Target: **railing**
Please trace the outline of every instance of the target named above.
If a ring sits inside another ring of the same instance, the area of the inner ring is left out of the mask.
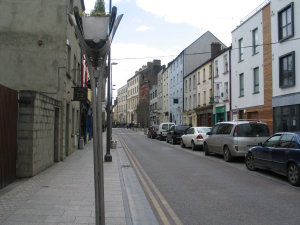
[[[266,0],[256,8],[250,13],[240,21],[240,24],[244,23],[246,21],[250,18],[256,13],[259,11],[270,2],[270,0]]]

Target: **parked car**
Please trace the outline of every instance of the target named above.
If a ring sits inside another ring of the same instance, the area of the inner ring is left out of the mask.
[[[249,149],[245,157],[245,162],[246,166],[249,170],[253,170],[260,169],[269,170],[282,175],[287,176],[288,180],[292,185],[299,186],[300,184],[300,132],[281,132],[273,135],[260,146],[253,147]]]
[[[174,123],[161,123],[159,126],[157,134],[160,141],[161,139],[161,141],[164,140],[166,138],[167,132],[170,128],[172,126],[176,124]]]
[[[175,144],[180,142],[181,141],[181,137],[184,133],[186,130],[190,128],[190,126],[186,125],[173,125],[168,131],[166,137],[166,142],[168,143]]]
[[[148,130],[147,137],[153,139],[157,137],[157,133],[158,129],[159,126],[157,125],[153,125],[149,127]]]
[[[181,146],[182,148],[187,147],[191,147],[193,151],[200,147],[203,147],[203,143],[205,138],[207,137],[207,133],[211,131],[211,127],[191,127],[182,135],[181,140]]]
[[[210,153],[214,153],[219,154],[224,156],[224,160],[228,162],[232,160],[234,156],[235,157],[244,157],[250,147],[258,146],[258,143],[263,142],[269,137],[269,129],[266,123],[259,121],[254,121],[237,120],[239,121],[219,122],[213,126],[211,132],[206,133],[209,135],[204,141],[204,147],[205,155],[209,155]]]

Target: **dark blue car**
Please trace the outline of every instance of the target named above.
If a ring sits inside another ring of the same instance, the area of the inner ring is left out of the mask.
[[[245,157],[245,162],[248,169],[251,170],[260,169],[269,170],[282,175],[287,176],[288,180],[292,185],[299,186],[300,184],[300,132],[281,132],[275,134],[269,138],[260,146],[253,147],[249,149]]]

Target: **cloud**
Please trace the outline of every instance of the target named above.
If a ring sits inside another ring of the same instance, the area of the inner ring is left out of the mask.
[[[162,18],[169,23],[184,24],[188,24],[201,29],[211,31],[222,40],[222,35],[225,32],[230,33],[234,28],[240,24],[240,20],[249,14],[253,10],[260,5],[263,0],[253,0],[249,1],[241,0],[211,0],[207,1],[201,0],[184,0],[186,1],[178,0],[136,0],[137,6],[150,13]]]
[[[142,32],[146,31],[150,29],[150,27],[144,25],[139,27],[135,30],[141,32]]]

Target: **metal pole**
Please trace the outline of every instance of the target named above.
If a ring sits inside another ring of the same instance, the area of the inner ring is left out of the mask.
[[[111,84],[112,86],[111,77],[111,53],[109,49],[108,56],[108,72],[107,91],[107,105],[106,109],[107,113],[107,128],[106,132],[107,136],[106,141],[106,153],[104,158],[105,162],[112,162],[112,157],[110,153],[111,143],[112,138],[111,121]],[[109,11],[111,14],[111,0],[110,0],[109,5]],[[109,27],[109,30],[111,30],[111,27]]]
[[[97,155],[99,166],[98,165],[99,181],[99,186],[100,216],[100,225],[105,225],[105,218],[104,197],[104,181],[103,160],[103,142],[102,131],[103,133],[102,126],[102,90],[103,86],[102,85],[103,83],[105,63],[104,61],[103,63],[100,67],[99,76],[97,86],[97,120],[98,118],[97,124],[98,140],[98,152],[97,150],[98,155]]]
[[[90,74],[92,71],[91,78],[92,97],[93,117],[93,152],[94,158],[93,156],[94,162],[94,177],[95,197],[95,215],[96,225],[100,225],[100,219],[101,221],[100,212],[100,207],[99,202],[100,204],[99,195],[99,172],[98,174],[99,169],[98,167],[99,163],[97,155],[98,144],[97,127],[97,112],[96,83],[95,70],[92,70],[90,66],[89,67]]]

